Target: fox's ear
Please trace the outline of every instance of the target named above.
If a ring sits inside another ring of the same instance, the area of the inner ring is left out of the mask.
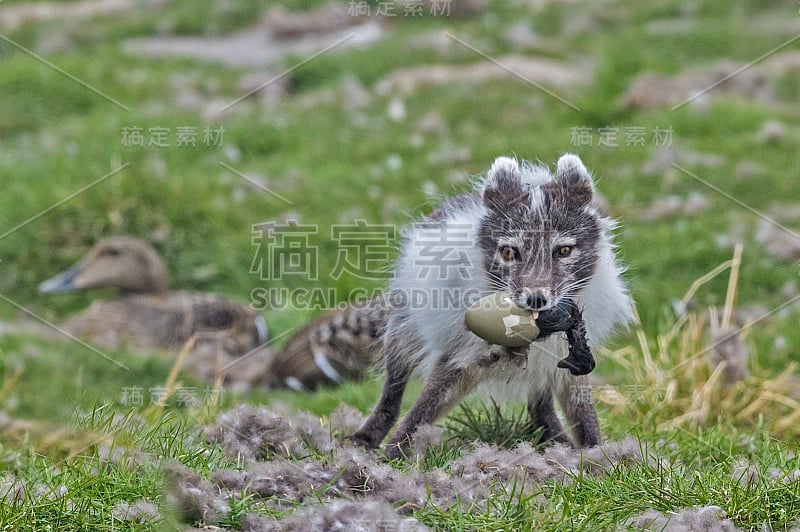
[[[582,161],[577,155],[571,154],[564,154],[559,159],[557,163],[556,178],[564,187],[568,189],[569,197],[574,200],[581,206],[585,205],[590,203],[593,197],[594,187],[591,176]]]
[[[493,163],[487,175],[482,194],[484,204],[490,208],[510,207],[523,202],[529,202],[528,188],[522,182],[522,174],[517,160],[507,157],[497,157]]]

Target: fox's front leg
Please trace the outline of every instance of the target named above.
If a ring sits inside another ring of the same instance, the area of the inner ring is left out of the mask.
[[[367,448],[377,448],[396,421],[399,415],[403,395],[412,371],[410,367],[404,363],[402,358],[390,355],[387,359],[387,375],[381,398],[368,419],[358,431],[350,437],[350,441]]]
[[[592,396],[592,388],[587,376],[574,376],[570,375],[565,378],[561,379],[557,388],[557,393],[562,410],[577,447],[582,448],[594,447],[600,444],[601,437],[598,419],[594,402]]]
[[[412,437],[420,425],[430,424],[451,410],[466,394],[470,392],[474,384],[471,372],[463,368],[452,367],[446,363],[440,363],[429,376],[418,399],[401,423],[395,434],[385,448],[385,455],[392,459],[403,457],[409,448]]]
[[[539,437],[539,443],[554,442],[564,443],[568,445],[572,444],[559,419],[554,407],[554,401],[552,392],[548,390],[542,391],[531,392],[528,399],[527,407],[530,418],[531,428],[535,431],[541,431]]]

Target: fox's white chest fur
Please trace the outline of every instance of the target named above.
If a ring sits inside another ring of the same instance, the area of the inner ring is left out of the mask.
[[[401,292],[429,295],[427,304],[409,305],[408,320],[391,334],[403,335],[410,333],[422,339],[422,346],[413,356],[421,374],[427,374],[443,354],[453,351],[451,363],[463,367],[473,366],[494,348],[465,328],[464,319],[468,299],[494,290],[483,267],[484,251],[479,247],[477,231],[487,214],[487,208],[477,199],[443,209],[443,216],[436,224],[436,230],[425,224],[415,225],[408,234],[396,267],[396,273],[392,288]],[[617,264],[609,234],[612,224],[604,220],[602,233],[596,245],[598,255],[593,276],[573,298],[582,307],[590,347],[596,347],[616,325],[631,321],[631,301],[621,276],[623,269]],[[565,371],[556,369],[556,362],[566,356],[567,345],[563,335],[556,335],[530,345],[527,364],[519,365],[512,361],[502,361],[482,371],[485,379],[493,383],[492,394],[514,395],[534,385],[542,389],[550,388],[556,375]],[[545,168],[525,165],[521,169],[523,181],[534,184],[548,182],[553,178]],[[453,300],[453,294],[462,294],[460,306],[443,304],[445,293]],[[431,246],[434,231],[448,236],[437,246]],[[516,164],[502,157],[493,167]],[[432,256],[440,257],[440,265],[432,264]],[[540,196],[533,195],[532,201],[541,200]],[[447,238],[453,240],[449,248]]]
[[[388,377],[384,397],[372,417],[356,436],[370,442],[385,432],[385,404],[395,375],[405,375],[403,368],[413,368],[429,378],[424,391],[392,441],[401,446],[421,422],[429,422],[451,408],[463,394],[476,389],[486,391],[499,398],[510,397],[528,402],[534,424],[545,427],[545,437],[564,441],[563,430],[551,417],[553,393],[558,397],[580,445],[594,445],[600,440],[594,408],[569,404],[569,386],[589,382],[555,365],[567,355],[568,346],[563,334],[554,334],[529,346],[526,360],[509,356],[491,359],[497,349],[465,328],[465,312],[470,303],[494,290],[508,290],[520,305],[533,300],[540,309],[556,305],[562,297],[570,297],[582,310],[589,345],[596,348],[616,325],[631,321],[632,306],[611,241],[612,222],[598,214],[591,202],[594,184],[578,156],[566,155],[559,159],[555,176],[545,167],[519,163],[511,158],[499,157],[473,193],[448,201],[429,218],[411,228],[402,247],[391,288],[399,303],[396,315],[387,325],[385,336]],[[538,299],[524,299],[535,293]]]

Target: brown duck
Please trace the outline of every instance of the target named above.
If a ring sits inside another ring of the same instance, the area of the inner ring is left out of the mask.
[[[66,331],[108,348],[117,348],[125,344],[138,348],[176,350],[197,333],[207,333],[222,340],[223,349],[230,354],[243,354],[267,342],[267,327],[262,317],[249,307],[216,294],[201,294],[168,290],[166,269],[154,249],[144,241],[133,237],[119,236],[103,240],[93,247],[81,261],[71,268],[39,285],[39,293],[57,293],[106,288],[116,289],[117,295],[112,299],[96,301],[81,313],[69,319],[64,325]]]
[[[268,385],[275,387],[286,387],[296,390],[314,390],[320,385],[336,385],[346,381],[360,379],[377,360],[386,319],[390,309],[388,298],[378,296],[365,302],[351,305],[319,316],[295,332],[285,345],[274,357],[267,375]]]

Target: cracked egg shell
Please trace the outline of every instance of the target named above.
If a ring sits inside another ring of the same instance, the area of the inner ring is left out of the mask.
[[[518,307],[507,292],[495,292],[474,302],[466,311],[465,320],[468,329],[475,334],[490,343],[507,347],[523,347],[528,345],[539,336],[540,330],[534,321],[538,316],[538,312],[532,312]]]

